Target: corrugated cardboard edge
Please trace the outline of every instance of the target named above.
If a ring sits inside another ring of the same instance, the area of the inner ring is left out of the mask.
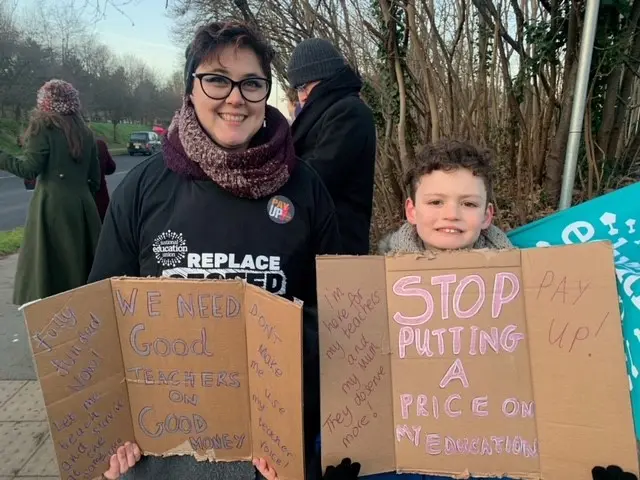
[[[494,472],[490,474],[472,474],[466,469],[462,472],[442,471],[438,470],[422,469],[418,470],[414,469],[409,470],[397,469],[395,473],[402,474],[413,474],[438,476],[459,479],[482,478],[515,478],[525,480],[541,480],[541,476],[538,474],[524,473],[510,473],[512,474]]]
[[[247,461],[251,461],[253,456],[246,457],[242,457],[239,459],[218,459],[215,452],[215,449],[209,449],[203,454],[199,454],[191,448],[189,441],[186,441],[181,444],[163,453],[153,452],[144,450],[143,454],[147,456],[161,457],[180,456],[192,456],[196,461],[201,462],[207,461],[212,462],[224,462]]]

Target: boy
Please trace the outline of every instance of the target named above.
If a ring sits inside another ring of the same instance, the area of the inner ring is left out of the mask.
[[[492,155],[487,151],[478,149],[470,144],[453,140],[443,140],[435,144],[426,146],[416,157],[416,163],[406,178],[410,194],[405,204],[407,221],[399,230],[384,238],[379,245],[379,254],[402,252],[419,252],[429,248],[442,250],[491,248],[502,249],[513,247],[504,232],[491,224],[495,210],[490,200],[492,195],[491,182],[492,170],[491,165]]]
[[[511,243],[504,232],[491,224],[495,209],[489,200],[492,196],[491,181],[492,171],[491,164],[492,156],[488,151],[479,149],[467,143],[451,140],[443,140],[435,144],[425,147],[417,156],[415,165],[406,178],[410,193],[405,205],[407,221],[400,229],[381,240],[379,248],[380,254],[403,252],[421,252],[427,249],[451,250],[488,248],[495,249],[512,248]],[[329,467],[323,479],[328,480],[343,480],[356,479],[360,469],[360,463],[351,463],[351,459],[346,459],[337,467]],[[634,475],[615,466],[603,467],[597,466],[592,469],[592,479],[597,480],[638,480]],[[375,476],[375,480],[443,480],[443,478],[429,475],[389,473]],[[262,459],[255,459],[253,463],[266,480],[278,480],[277,472]]]

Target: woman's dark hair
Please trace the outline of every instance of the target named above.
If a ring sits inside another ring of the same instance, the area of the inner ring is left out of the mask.
[[[485,185],[488,202],[492,197],[492,172],[493,154],[488,150],[477,147],[469,143],[455,140],[444,139],[424,147],[416,156],[415,164],[405,177],[405,184],[408,188],[411,199],[415,202],[416,192],[423,176],[439,170],[447,172],[462,169],[466,169],[476,176],[482,179]]]
[[[246,23],[233,20],[228,21],[216,22],[198,28],[192,41],[186,51],[185,76],[185,86],[187,95],[192,92],[193,84],[193,79],[192,75],[200,64],[219,55],[221,48],[232,45],[236,48],[249,48],[257,55],[262,69],[270,82],[272,81],[271,64],[274,57],[274,51],[259,32]]]

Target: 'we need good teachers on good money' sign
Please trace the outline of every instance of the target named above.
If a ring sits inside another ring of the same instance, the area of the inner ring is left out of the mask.
[[[322,257],[318,259],[319,318],[321,369],[323,464],[334,464],[347,455],[361,462],[365,474],[393,471],[449,475],[504,476],[551,480],[590,479],[593,465],[617,464],[630,471],[639,471],[630,403],[611,244],[602,242],[586,245],[524,250],[455,252],[387,257]]]
[[[52,437],[62,480],[97,479],[108,467],[109,456],[125,441],[136,441],[145,454],[156,455],[190,454],[200,460],[249,460],[254,456],[266,457],[284,479],[298,480],[304,478],[302,398],[301,306],[239,281],[195,281],[189,280],[113,278],[26,305],[24,312],[50,424]]]

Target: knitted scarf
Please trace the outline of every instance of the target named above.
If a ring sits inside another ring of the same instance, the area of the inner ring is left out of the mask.
[[[225,150],[216,144],[207,134],[198,121],[194,108],[186,97],[182,106],[172,120],[163,148],[164,160],[169,169],[179,174],[198,180],[210,179],[235,196],[256,199],[273,194],[287,182],[295,164],[295,155],[288,122],[278,110],[270,106],[266,107],[266,125],[252,139],[247,150],[238,152]]]
[[[381,240],[379,244],[379,254],[394,253],[417,253],[425,251],[427,248],[419,236],[414,225],[406,222],[399,229]],[[505,233],[493,225],[482,231],[478,239],[471,249],[481,249],[485,248],[492,249],[503,249],[512,248],[513,246]]]

